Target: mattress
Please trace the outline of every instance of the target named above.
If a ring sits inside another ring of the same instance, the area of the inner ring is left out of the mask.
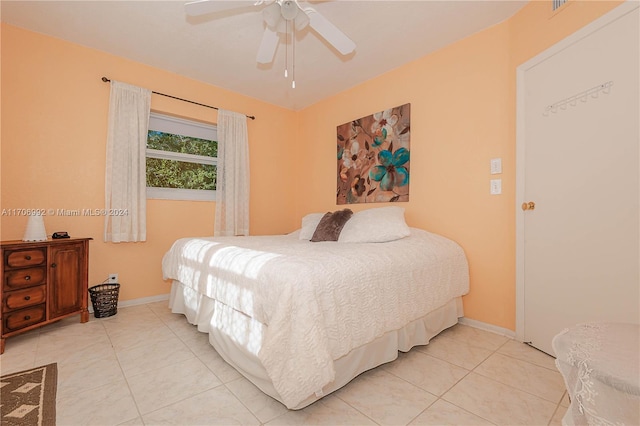
[[[199,300],[191,321],[198,324],[208,322],[209,333],[214,328],[258,360],[281,401],[289,408],[299,407],[311,395],[322,395],[329,384],[336,382],[336,361],[393,331],[397,331],[435,311],[468,292],[468,266],[462,249],[454,242],[441,236],[413,228],[409,237],[386,243],[348,243],[326,242],[314,243],[299,239],[294,235],[250,237],[189,238],[176,241],[163,260],[163,275],[180,283],[180,293]],[[203,305],[202,300],[216,301]]]

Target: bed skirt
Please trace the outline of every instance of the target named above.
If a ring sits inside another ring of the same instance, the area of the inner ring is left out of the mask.
[[[275,389],[257,355],[266,326],[245,315],[199,293],[175,280],[172,285],[169,306],[173,313],[183,314],[191,324],[196,325],[198,330],[209,334],[209,342],[227,363],[231,365],[266,394],[281,402],[280,396]],[[290,409],[301,409],[328,394],[342,387],[363,372],[396,359],[399,351],[406,352],[415,346],[425,345],[440,332],[456,324],[463,315],[462,297],[456,297],[443,306],[408,324],[401,329],[388,332],[366,345],[357,348],[334,361],[335,380]]]

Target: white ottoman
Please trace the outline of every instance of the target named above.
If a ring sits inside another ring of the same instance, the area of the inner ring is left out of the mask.
[[[640,325],[620,323],[590,323],[579,325],[566,329],[554,337],[552,345],[557,357],[556,364],[565,381],[571,403],[562,421],[563,425],[640,425]]]

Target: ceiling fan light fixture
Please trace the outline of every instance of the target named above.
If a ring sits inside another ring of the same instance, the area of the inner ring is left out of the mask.
[[[300,31],[309,25],[310,20],[309,16],[306,13],[302,12],[304,13],[299,13],[296,17],[294,21],[295,29],[298,31]]]
[[[291,20],[295,19],[298,14],[299,9],[300,9],[296,2],[291,0],[283,0],[280,5],[281,13],[282,17],[286,20]]]
[[[262,10],[263,17],[265,21],[270,28],[275,28],[279,22],[281,17],[281,8],[279,3],[275,2]]]

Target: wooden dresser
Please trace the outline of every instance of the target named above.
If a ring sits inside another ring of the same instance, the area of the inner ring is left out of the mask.
[[[0,296],[2,303],[0,314],[1,322],[0,353],[4,352],[5,339],[32,329],[78,314],[82,323],[89,321],[88,302],[88,259],[90,238],[71,238],[38,242],[4,241],[0,242],[0,252],[3,264],[0,270]]]

